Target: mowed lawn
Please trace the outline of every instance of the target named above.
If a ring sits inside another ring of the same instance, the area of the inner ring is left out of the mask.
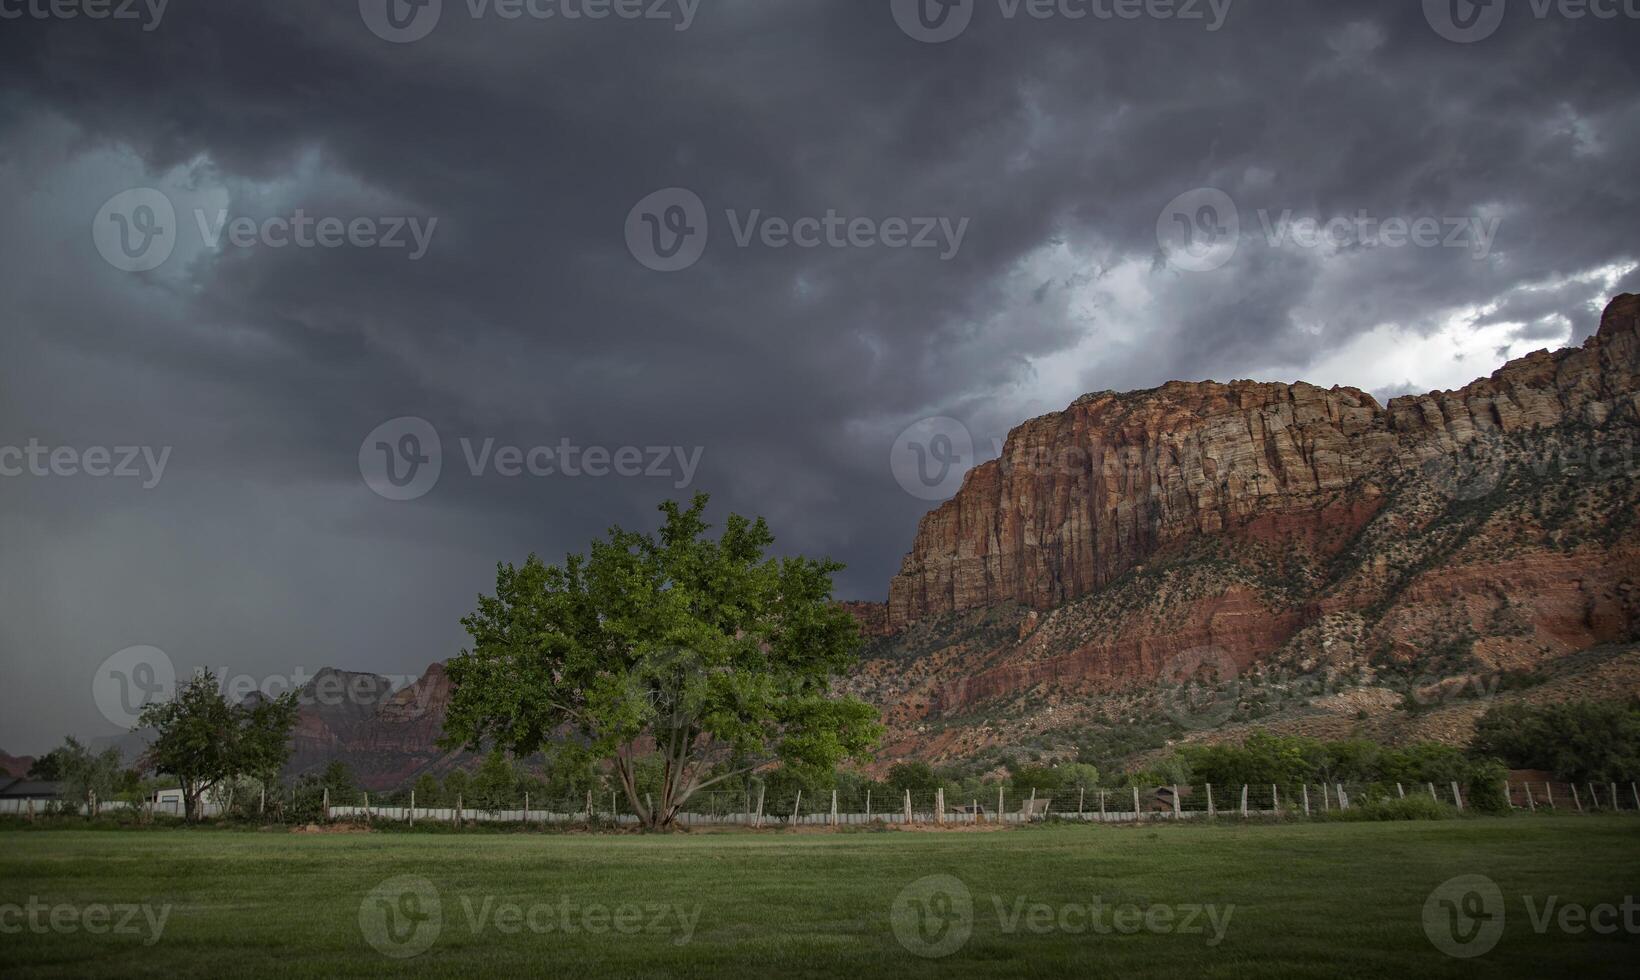
[[[1115,827],[1059,826],[992,832],[699,833],[659,836],[517,834],[312,834],[211,830],[11,830],[0,833],[0,976],[313,976],[530,974],[540,976],[975,976],[1051,975],[1208,977],[1311,976],[1632,976],[1640,959],[1640,936],[1562,930],[1560,909],[1618,904],[1640,891],[1640,820],[1632,816],[1522,817],[1425,823]],[[1424,908],[1433,889],[1459,875],[1484,875],[1496,884],[1504,900],[1503,933],[1492,951],[1472,961],[1448,957],[1426,935]],[[1555,900],[1554,919],[1540,933],[1525,901]],[[164,906],[171,906],[155,942],[151,924]],[[912,949],[951,953],[937,960],[913,955]]]

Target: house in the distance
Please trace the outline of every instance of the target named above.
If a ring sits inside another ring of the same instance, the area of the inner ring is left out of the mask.
[[[16,800],[20,801],[31,799],[42,801],[56,801],[62,798],[62,786],[61,782],[18,778],[0,777],[0,800]]]

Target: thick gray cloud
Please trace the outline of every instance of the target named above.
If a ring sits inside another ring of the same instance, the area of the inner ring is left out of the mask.
[[[1640,127],[1634,21],[1535,19],[1522,5],[1484,42],[1455,45],[1432,30],[1419,3],[1234,2],[1218,31],[1198,21],[1004,18],[998,1],[981,2],[967,31],[947,44],[921,44],[898,29],[886,1],[704,0],[686,31],[675,22],[469,17],[467,0],[445,0],[439,26],[422,41],[391,45],[370,32],[354,2],[173,0],[156,30],[122,21],[10,19],[0,25],[0,297],[0,445],[173,447],[163,480],[151,490],[116,478],[0,476],[0,648],[9,681],[0,697],[0,747],[43,750],[63,732],[105,729],[88,691],[102,658],[133,643],[163,647],[182,669],[205,664],[261,675],[332,665],[410,674],[461,645],[460,619],[498,561],[578,549],[610,523],[648,525],[658,499],[707,489],[716,507],[768,515],[785,548],[843,559],[842,595],[880,599],[927,503],[901,490],[887,462],[896,434],[919,417],[950,414],[970,426],[983,457],[1010,426],[1091,390],[1147,387],[1175,377],[1353,382],[1383,394],[1449,386],[1493,370],[1506,356],[1587,336],[1600,300],[1635,279]],[[211,215],[409,216],[438,222],[424,258],[385,248],[205,248],[192,209]],[[516,445],[701,447],[696,480],[469,476],[459,438]],[[966,230],[959,250],[738,246],[726,209],[785,217],[942,218]],[[175,254],[158,271],[122,273],[98,256],[91,219],[117,191],[159,187],[179,208]],[[399,415],[427,418],[444,442],[444,475],[427,497],[389,503],[364,485],[356,458],[367,432]],[[680,273],[651,272],[628,252],[624,229],[634,203],[667,187],[690,188],[706,205],[711,238],[699,262]],[[1187,272],[1159,248],[1156,224],[1168,202],[1197,187],[1220,187],[1238,207],[1241,245],[1220,269]],[[1275,239],[1291,220],[1362,216],[1497,224],[1486,249],[1397,247],[1351,238],[1313,248]]]

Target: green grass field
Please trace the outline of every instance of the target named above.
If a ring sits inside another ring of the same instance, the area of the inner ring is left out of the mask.
[[[435,975],[648,976],[1015,976],[1023,974],[1192,977],[1323,976],[1632,976],[1640,944],[1626,927],[1609,934],[1561,929],[1564,907],[1622,903],[1640,885],[1640,818],[1616,816],[1485,819],[1420,823],[1027,828],[1000,832],[731,833],[628,836],[523,834],[314,834],[213,830],[10,830],[0,833],[0,974],[7,976]],[[1460,933],[1499,920],[1497,946],[1476,960],[1454,959],[1437,949],[1426,931],[1424,909],[1433,889],[1459,875],[1483,875],[1497,883],[1505,914],[1466,904]],[[1558,904],[1542,933],[1534,920],[1550,897]]]

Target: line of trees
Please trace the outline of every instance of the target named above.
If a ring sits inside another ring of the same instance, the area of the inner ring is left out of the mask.
[[[1513,768],[1545,770],[1568,782],[1594,782],[1633,781],[1640,772],[1640,702],[1583,701],[1538,706],[1519,702],[1495,705],[1479,720],[1472,748],[1477,754],[1499,758]]]

